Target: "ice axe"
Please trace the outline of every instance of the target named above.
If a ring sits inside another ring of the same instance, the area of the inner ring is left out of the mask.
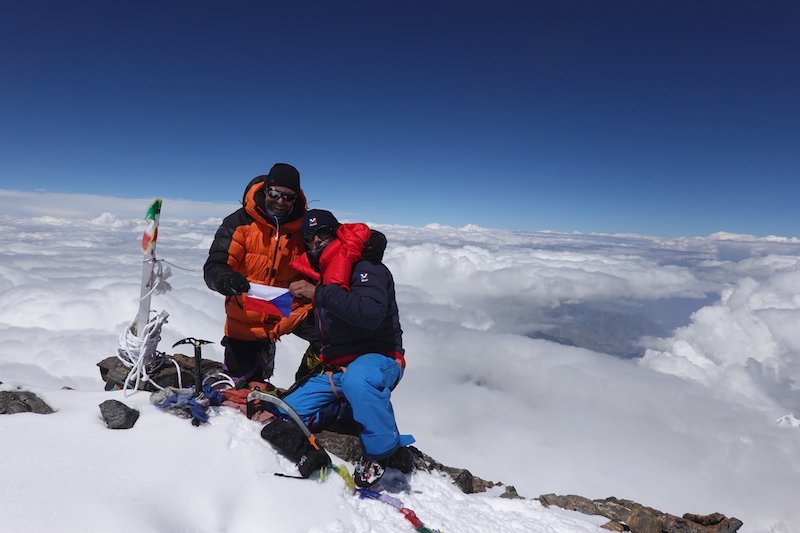
[[[184,344],[190,344],[194,346],[195,370],[195,396],[199,396],[202,392],[202,354],[201,356],[202,345],[211,343],[211,341],[204,340],[191,337],[187,337],[176,342],[173,346],[173,348]]]

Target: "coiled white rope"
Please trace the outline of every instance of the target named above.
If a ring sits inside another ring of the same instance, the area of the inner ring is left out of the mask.
[[[123,386],[127,396],[127,390],[139,390],[141,384],[149,382],[159,390],[165,389],[150,378],[148,371],[152,370],[153,364],[157,359],[156,349],[161,337],[161,330],[169,315],[166,311],[162,311],[145,325],[141,337],[135,334],[135,320],[131,322],[119,338],[117,357],[126,367],[130,369]],[[176,361],[172,358],[172,363],[176,366],[178,379],[178,387],[182,389],[181,371]]]
[[[210,384],[210,388],[218,390],[224,388],[235,388],[236,383],[231,376],[222,372],[216,372],[218,373],[211,374],[205,377],[203,381],[203,385],[205,385],[210,381],[214,381]]]
[[[119,337],[117,356],[124,366],[130,369],[123,386],[123,391],[135,390],[139,390],[142,384],[150,383],[160,391],[166,388],[153,381],[149,373],[159,369],[163,361],[164,354],[159,354],[156,349],[161,337],[161,329],[169,316],[167,311],[163,311],[148,322],[137,336],[136,331],[137,318],[133,320]],[[196,271],[162,260],[156,259],[154,254],[151,259],[146,259],[145,262],[153,262],[153,268],[151,274],[152,288],[139,299],[143,300],[154,294],[159,294],[169,291],[171,287],[167,281],[171,274],[170,267],[163,267],[163,262],[185,271]],[[169,358],[171,362],[176,368],[178,388],[183,388],[182,381],[182,373],[179,365],[174,358]],[[233,384],[233,380],[225,374],[220,375],[225,377],[216,383],[229,383]]]

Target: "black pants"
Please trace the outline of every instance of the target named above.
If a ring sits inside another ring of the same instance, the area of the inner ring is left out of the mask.
[[[236,381],[265,381],[271,377],[274,369],[275,346],[268,339],[254,340],[242,340],[224,336],[221,343],[225,348],[224,355],[224,370]]]
[[[322,339],[316,324],[316,321],[312,310],[300,325],[294,329],[292,333],[309,342],[311,348],[316,354],[320,354],[323,344]]]
[[[224,363],[226,371],[235,381],[265,381],[272,377],[274,370],[275,345],[267,339],[255,340],[242,340],[224,336],[221,343],[225,348],[224,355]],[[315,355],[319,354],[323,345],[313,314],[309,313],[307,317],[292,333],[309,342],[309,347]],[[301,369],[305,368],[305,357],[300,363],[299,375]]]
[[[295,381],[297,382],[302,380],[309,376],[313,369],[319,361],[319,356],[322,350],[323,344],[322,338],[317,327],[315,318],[312,311],[306,318],[293,332],[297,336],[309,342],[309,346],[301,358],[298,368],[295,374]]]

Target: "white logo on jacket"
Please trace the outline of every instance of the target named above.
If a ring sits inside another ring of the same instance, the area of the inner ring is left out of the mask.
[[[359,274],[360,278],[360,281],[361,283],[365,283],[369,281],[368,273],[361,273]]]

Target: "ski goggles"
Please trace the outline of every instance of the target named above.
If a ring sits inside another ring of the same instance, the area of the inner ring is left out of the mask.
[[[313,231],[305,233],[303,237],[304,241],[307,245],[312,244],[317,237],[321,241],[325,241],[333,238],[334,234],[334,230],[327,226],[320,226]]]
[[[282,199],[289,203],[294,203],[297,198],[297,194],[291,193],[282,192],[270,187],[269,186],[266,190],[267,195],[274,200]]]

